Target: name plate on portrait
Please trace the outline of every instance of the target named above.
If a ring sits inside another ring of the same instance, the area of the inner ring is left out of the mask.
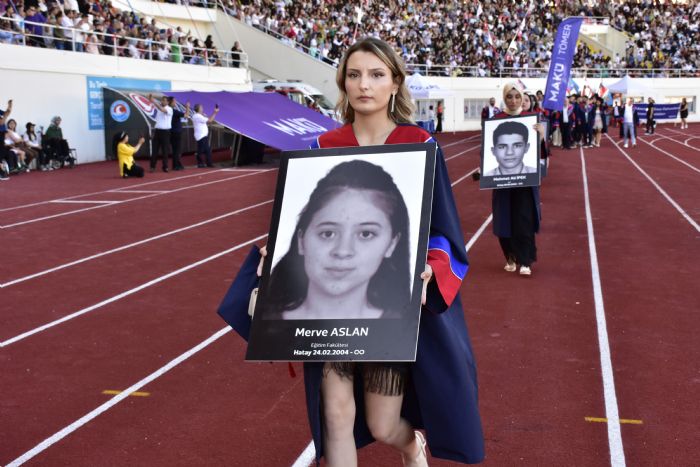
[[[269,361],[415,361],[421,307],[422,280],[419,275],[425,270],[432,203],[436,150],[436,143],[423,143],[291,151],[282,153],[271,224],[268,249],[254,313],[246,359]]]
[[[526,115],[499,119],[485,120],[482,125],[482,136],[480,189],[495,189],[534,186],[539,186],[541,182],[540,151],[540,138],[534,127],[538,122],[538,115]]]

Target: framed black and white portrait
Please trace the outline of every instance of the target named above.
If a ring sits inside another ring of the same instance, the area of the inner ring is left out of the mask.
[[[481,170],[480,189],[491,189],[536,186],[540,185],[540,151],[539,136],[534,127],[538,122],[538,115],[526,115],[500,119],[487,120],[483,122],[482,133]]]
[[[266,259],[253,319],[247,355],[247,360],[320,361],[335,360],[414,361],[420,315],[422,283],[420,276],[425,267],[429,232],[436,147],[434,143],[423,143],[294,151],[283,153],[277,186]]]

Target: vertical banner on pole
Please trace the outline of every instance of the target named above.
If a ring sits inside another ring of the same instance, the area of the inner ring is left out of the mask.
[[[545,92],[545,97],[543,107],[550,110],[560,110],[563,106],[574,56],[576,51],[576,43],[584,17],[571,17],[563,20],[560,24],[557,30],[549,71]]]

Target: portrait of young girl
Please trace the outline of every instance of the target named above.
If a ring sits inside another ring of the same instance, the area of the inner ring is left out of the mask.
[[[418,304],[411,310],[409,304],[411,297],[411,270],[410,251],[409,214],[403,197],[392,176],[380,166],[364,160],[352,160],[335,165],[316,185],[299,215],[284,255],[276,254],[274,264],[264,300],[267,306],[261,311],[266,319],[357,319],[400,318],[408,313],[418,314]],[[282,236],[278,235],[278,248],[284,248]]]

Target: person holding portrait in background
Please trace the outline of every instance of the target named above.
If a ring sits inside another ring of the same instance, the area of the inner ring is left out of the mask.
[[[493,232],[498,237],[506,262],[504,269],[508,272],[514,272],[519,269],[519,274],[525,276],[531,276],[531,267],[537,258],[537,250],[535,240],[535,234],[539,231],[540,219],[540,202],[539,187],[502,188],[493,190],[492,197],[493,221]],[[522,106],[523,98],[523,93],[517,83],[507,83],[503,90],[503,98],[506,108],[493,118],[500,119],[520,115],[530,115],[534,112],[523,112]],[[539,143],[545,149],[544,126],[537,122],[535,129],[539,136]]]

